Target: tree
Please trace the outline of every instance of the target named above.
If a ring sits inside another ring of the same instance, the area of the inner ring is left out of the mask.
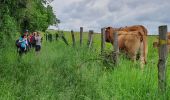
[[[53,1],[54,0],[0,0],[0,21],[0,45],[5,39],[5,37],[9,37],[13,38],[16,32],[18,31],[22,32],[26,30],[27,29],[31,31],[39,30],[40,31],[44,31],[49,27],[47,26],[52,25],[58,23],[56,19],[56,16],[54,15],[52,7],[48,5],[46,8],[44,5],[45,3],[49,3]]]

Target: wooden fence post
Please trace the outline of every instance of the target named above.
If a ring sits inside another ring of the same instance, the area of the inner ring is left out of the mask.
[[[89,30],[88,41],[88,47],[91,48],[92,47],[93,37],[93,30]]]
[[[74,31],[72,29],[71,32],[72,38],[73,46],[75,46],[75,40]]]
[[[159,26],[159,54],[158,69],[158,88],[161,93],[165,93],[166,89],[166,62],[168,53],[167,50],[168,50],[167,47],[167,26],[165,25],[163,26]]]
[[[113,59],[116,65],[117,63],[118,65],[118,56],[119,52],[118,39],[118,34],[119,33],[115,32],[113,34],[114,44],[113,42],[114,50],[113,55]]]
[[[83,27],[80,27],[80,47],[82,45],[82,41],[83,33]]]
[[[105,47],[105,28],[102,28],[101,31],[101,54],[103,54]]]
[[[48,33],[46,31],[46,41],[48,41]]]
[[[52,41],[52,34],[48,34],[48,39],[51,43]]]
[[[56,40],[58,40],[59,36],[58,32],[57,34],[56,32]]]

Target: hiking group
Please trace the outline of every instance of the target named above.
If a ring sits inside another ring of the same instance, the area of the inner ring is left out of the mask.
[[[22,55],[24,53],[28,52],[31,48],[35,48],[35,51],[38,53],[41,49],[41,45],[42,39],[39,32],[34,32],[30,34],[29,33],[27,29],[26,32],[19,37],[20,38],[16,40],[17,52],[20,54],[18,55]]]

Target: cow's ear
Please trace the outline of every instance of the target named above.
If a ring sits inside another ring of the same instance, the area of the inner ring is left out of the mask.
[[[111,29],[111,27],[107,27],[106,29]]]

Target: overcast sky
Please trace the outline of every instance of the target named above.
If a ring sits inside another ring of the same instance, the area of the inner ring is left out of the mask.
[[[120,27],[132,25],[144,25],[148,30],[150,35],[151,34],[157,34],[158,32],[158,26],[161,25],[166,25],[170,26],[170,4],[169,6],[170,0],[54,0],[51,4],[56,15],[61,21],[61,24],[59,24],[60,29],[66,30],[70,30],[72,29],[78,31],[80,26],[86,27],[85,28],[85,30],[93,29],[94,30],[100,32],[100,28],[105,26]]]

